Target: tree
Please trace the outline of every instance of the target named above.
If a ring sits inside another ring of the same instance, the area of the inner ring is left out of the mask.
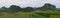
[[[10,12],[15,13],[21,10],[21,8],[19,6],[15,5],[11,5],[9,8]]]
[[[7,9],[4,5],[2,8],[3,9]]]
[[[33,8],[31,7],[27,7],[23,9],[23,11],[28,12],[34,11],[33,10]]]
[[[0,8],[0,12],[7,12],[7,9],[9,8],[7,8],[4,6]]]
[[[42,7],[39,7],[35,9],[39,10],[42,9],[40,8]]]

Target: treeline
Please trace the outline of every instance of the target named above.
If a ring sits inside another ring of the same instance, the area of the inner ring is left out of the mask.
[[[36,10],[43,10],[44,12],[45,10],[56,10],[56,6],[49,3],[45,3],[42,7],[38,7],[38,8],[26,7],[26,8],[22,8],[16,5],[11,5],[9,8],[7,8],[4,6],[2,7],[2,9],[0,9],[1,12],[9,11],[9,12],[18,12],[18,11],[23,11],[23,12],[31,12]],[[2,10],[2,9],[4,9]]]

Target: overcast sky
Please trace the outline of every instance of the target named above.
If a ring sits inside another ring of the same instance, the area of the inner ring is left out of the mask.
[[[5,6],[8,8],[9,7],[12,5],[17,5],[21,7],[29,7],[27,6],[34,7],[41,7],[46,3],[50,3],[54,5],[56,5],[57,8],[60,8],[60,0],[0,0],[0,7]]]

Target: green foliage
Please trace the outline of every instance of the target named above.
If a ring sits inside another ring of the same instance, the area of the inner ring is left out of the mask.
[[[31,7],[27,7],[22,10],[25,12],[29,12],[33,11],[33,8]]]
[[[11,5],[9,8],[10,11],[16,11],[16,12],[21,10],[21,8],[19,6],[15,5]]]
[[[0,12],[7,12],[8,7],[7,9],[4,5],[1,9],[0,7]]]
[[[7,9],[4,5],[2,8],[3,9]]]

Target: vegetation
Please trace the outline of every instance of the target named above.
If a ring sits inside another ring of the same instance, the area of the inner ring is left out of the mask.
[[[15,5],[11,5],[11,7],[9,7],[9,11],[13,13],[15,13],[21,10],[21,8],[20,7]]]
[[[25,12],[29,12],[33,11],[33,8],[31,7],[27,7],[22,10]]]
[[[49,4],[51,3],[47,3],[43,5],[43,7],[34,8],[30,7],[22,8],[16,5],[12,5],[8,8],[5,7],[5,6],[1,8],[0,9],[0,18],[23,18],[27,18],[27,16],[30,18],[60,18],[60,10],[57,10],[55,5]],[[11,14],[8,14],[9,13]],[[3,17],[1,17],[1,16],[2,16]]]

